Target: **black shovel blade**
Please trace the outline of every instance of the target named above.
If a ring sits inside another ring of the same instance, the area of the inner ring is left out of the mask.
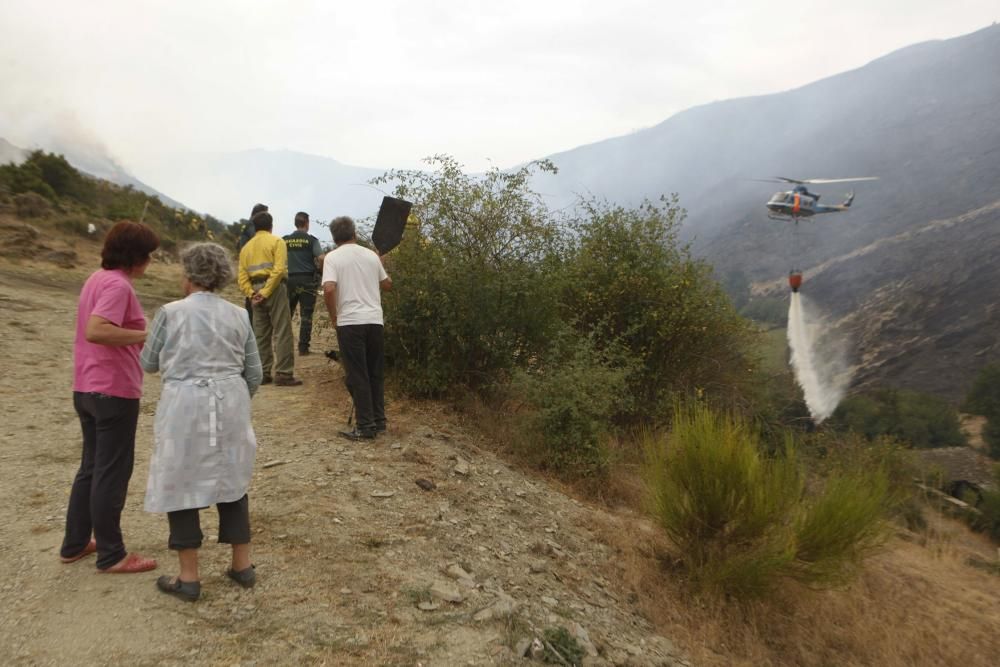
[[[399,198],[385,196],[380,207],[372,235],[372,241],[380,255],[385,255],[399,244],[404,232],[407,219],[412,208],[412,203]]]

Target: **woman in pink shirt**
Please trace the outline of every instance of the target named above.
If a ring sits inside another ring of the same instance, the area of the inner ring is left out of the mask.
[[[151,253],[159,246],[159,237],[148,227],[134,222],[119,222],[107,234],[102,251],[102,269],[91,275],[83,286],[79,300],[74,348],[74,405],[82,425],[83,445],[81,464],[73,483],[67,513],[65,534],[60,556],[64,563],[74,562],[96,551],[98,571],[110,573],[128,573],[148,571],[156,568],[156,561],[126,551],[121,533],[120,520],[134,463],[135,436],[144,376],[138,359],[146,336],[146,319],[132,285],[134,279],[143,275],[150,262]]]

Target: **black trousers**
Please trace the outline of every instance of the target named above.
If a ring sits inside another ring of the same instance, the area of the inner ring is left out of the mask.
[[[126,399],[94,393],[74,392],[74,405],[81,423],[83,438],[81,463],[72,486],[66,518],[65,534],[60,556],[71,557],[83,551],[93,535],[97,545],[97,567],[103,569],[115,564],[127,555],[120,527],[120,520],[134,463],[135,436],[140,404],[139,399]]]
[[[344,365],[348,389],[354,401],[358,431],[368,433],[385,428],[386,421],[384,403],[384,342],[382,325],[369,324],[337,326],[337,335],[341,358]]]
[[[305,274],[295,273],[289,275],[287,282],[290,311],[293,317],[297,306],[301,306],[300,311],[300,326],[298,346],[299,351],[308,351],[311,343],[312,322],[316,301],[316,295],[318,287],[314,273]]]
[[[248,506],[248,498],[245,494],[240,500],[216,505],[219,516],[219,543],[236,544],[248,544],[251,539]],[[202,547],[203,535],[200,525],[200,509],[192,508],[167,513],[170,532],[167,547],[172,550],[195,549]]]

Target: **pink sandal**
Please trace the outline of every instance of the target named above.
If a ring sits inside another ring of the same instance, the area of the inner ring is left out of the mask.
[[[60,556],[60,561],[64,564],[70,564],[78,561],[91,554],[96,552],[96,541],[92,539],[82,551],[76,555],[69,557],[64,557]]]
[[[125,558],[114,565],[108,568],[98,570],[99,573],[106,573],[113,574],[120,573],[124,574],[145,572],[157,568],[157,560],[150,558],[146,558],[134,553],[130,553]]]

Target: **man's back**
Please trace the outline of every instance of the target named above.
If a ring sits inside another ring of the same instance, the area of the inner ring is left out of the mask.
[[[316,272],[316,265],[315,260],[321,253],[318,239],[302,230],[298,230],[283,237],[288,251],[289,274],[299,274],[312,273]]]
[[[347,243],[328,253],[324,261],[322,283],[336,282],[337,326],[365,324],[383,324],[383,317],[380,294],[380,282],[386,279],[387,275],[377,254],[355,243]]]

